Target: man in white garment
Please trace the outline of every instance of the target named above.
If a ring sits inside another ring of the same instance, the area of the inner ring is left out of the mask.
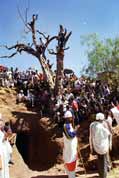
[[[105,127],[103,123],[104,119],[104,115],[103,113],[99,113],[97,114],[96,115],[96,122],[95,120],[92,124],[91,122],[90,129],[90,135],[89,140],[91,153],[95,152],[97,154],[98,158],[98,169],[100,177],[101,178],[105,178],[107,177],[108,165],[108,157],[109,149],[111,149],[111,134],[107,128]]]
[[[69,111],[66,111],[64,116],[65,118],[65,122],[63,130],[64,146],[63,153],[63,157],[65,165],[65,169],[68,175],[68,178],[75,178],[76,161],[77,159],[77,146],[78,142],[77,141],[76,132],[78,128],[78,126],[75,130],[74,128],[74,124],[73,117],[71,111],[67,110]]]
[[[1,165],[0,174],[0,178],[9,178],[9,164],[8,164],[10,156],[12,149],[11,151],[11,147],[7,139],[7,135],[4,131],[4,123],[2,119],[0,119],[0,151]]]

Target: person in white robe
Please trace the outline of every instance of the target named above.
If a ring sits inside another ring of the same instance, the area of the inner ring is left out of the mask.
[[[96,153],[98,158],[97,160],[98,164],[98,169],[100,178],[107,178],[107,174],[109,162],[108,155],[110,149],[111,151],[112,145],[112,138],[111,133],[108,128],[107,129],[104,125],[104,120],[105,118],[103,113],[97,113],[96,116],[96,121],[92,122],[90,125],[90,135],[89,139],[90,149],[92,154]]]
[[[64,164],[67,175],[68,173],[68,178],[75,178],[75,173],[77,157],[78,154],[77,149],[78,143],[76,135],[79,125],[75,130],[73,126],[74,125],[73,122],[73,117],[71,112],[70,111],[66,111],[64,115],[65,119],[65,123],[63,129],[63,137],[64,141],[63,156]]]
[[[10,155],[12,151],[10,144],[7,138],[7,135],[4,131],[4,123],[2,119],[0,119],[0,155],[1,163],[0,174],[0,178],[9,178],[9,164],[8,164],[10,157]]]

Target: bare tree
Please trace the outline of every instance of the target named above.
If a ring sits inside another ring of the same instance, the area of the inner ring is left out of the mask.
[[[66,44],[71,34],[71,32],[67,33],[67,30],[62,27],[64,26],[60,25],[60,29],[58,35],[50,37],[49,35],[47,36],[42,32],[36,29],[36,21],[38,20],[38,16],[37,14],[33,14],[32,16],[32,20],[29,22],[27,22],[27,9],[26,12],[26,17],[25,19],[23,18],[19,9],[18,7],[18,12],[26,28],[25,32],[27,33],[31,33],[32,37],[32,42],[27,44],[18,42],[16,44],[9,47],[6,45],[0,46],[0,47],[4,47],[8,50],[12,51],[13,52],[9,55],[1,56],[1,58],[11,58],[18,54],[19,53],[25,52],[34,56],[38,59],[41,65],[43,72],[46,76],[50,86],[53,90],[55,86],[55,93],[57,94],[62,87],[61,80],[63,77],[63,68],[64,54],[64,50],[66,50],[70,47],[66,48]],[[52,51],[54,50],[49,50],[50,55],[51,54],[55,54],[57,58],[56,77],[56,82],[54,83],[53,79],[52,72],[48,65],[47,66],[46,50],[48,47],[48,46],[53,40],[57,40],[56,52]]]
[[[57,39],[57,36],[50,37],[49,35],[47,36],[43,33],[38,30],[36,30],[36,22],[38,18],[38,16],[37,14],[33,14],[32,16],[32,20],[30,22],[26,22],[22,17],[21,15],[20,15],[23,20],[24,23],[26,28],[27,28],[27,33],[31,32],[32,36],[32,41],[31,45],[29,42],[28,44],[17,42],[16,44],[9,47],[6,45],[0,46],[0,47],[4,47],[8,50],[13,51],[10,55],[1,56],[1,58],[11,58],[18,54],[19,53],[25,52],[34,56],[38,59],[41,65],[41,67],[43,71],[46,76],[49,83],[52,88],[54,88],[53,79],[51,75],[50,74],[51,69],[48,68],[45,52],[49,44],[52,40]],[[37,34],[39,35],[39,39],[37,39]]]
[[[68,40],[72,33],[73,32],[69,32],[68,34],[67,29],[63,29],[65,28],[61,25],[60,24],[60,29],[58,34],[57,39],[58,42],[56,47],[56,51],[52,50],[54,49],[49,50],[50,55],[51,54],[56,55],[57,64],[56,71],[55,89],[55,94],[57,95],[63,91],[62,80],[64,76],[64,51],[69,49],[69,47],[66,47],[66,44]]]

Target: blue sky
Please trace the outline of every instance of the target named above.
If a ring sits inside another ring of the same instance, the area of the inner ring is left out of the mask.
[[[69,31],[72,31],[72,35],[69,40],[67,46],[71,46],[69,50],[65,52],[64,64],[66,68],[72,68],[78,75],[80,72],[82,67],[87,64],[87,57],[85,51],[85,47],[82,46],[80,42],[81,41],[80,36],[96,32],[103,38],[111,37],[113,38],[119,36],[119,0],[59,0],[29,0],[30,7],[28,12],[29,20],[33,13],[37,13],[39,16],[37,24],[38,29],[48,34],[52,35],[56,35],[59,29],[59,24],[63,24]],[[29,38],[24,38],[24,25],[21,20],[18,14],[17,7],[18,3],[23,15],[28,3],[28,0],[0,0],[0,44],[5,44],[10,45],[14,44],[18,41],[24,41]],[[18,67],[22,70],[26,69],[31,66],[40,69],[40,65],[37,59],[27,54],[23,53],[23,55],[18,55],[11,59],[0,59],[0,63],[10,67]],[[55,58],[52,56],[48,57],[55,66]],[[6,50],[0,49],[0,55],[6,54]]]

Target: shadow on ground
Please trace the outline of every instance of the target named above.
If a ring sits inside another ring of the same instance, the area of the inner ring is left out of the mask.
[[[82,170],[83,171],[79,170],[81,171],[76,171],[76,177],[80,177],[89,178],[98,178],[100,177],[96,175],[97,173],[96,171],[89,171],[85,174],[86,173]],[[50,176],[46,175],[38,175],[40,176],[30,177],[33,178],[68,178],[68,176],[66,175],[50,175],[52,176],[48,175]],[[95,174],[95,175],[94,175],[94,174]]]
[[[55,133],[54,128],[50,129],[47,129],[47,123],[46,126],[41,124],[40,121],[39,115],[37,114],[21,112],[13,112],[12,114],[17,118],[15,122],[13,124],[12,122],[12,127],[13,131],[17,133],[16,145],[18,150],[22,157],[24,161],[28,166],[30,169],[40,171],[46,170],[50,168],[55,164],[56,164],[59,159],[59,158],[61,155],[61,148],[59,144],[57,143],[55,139],[51,139],[54,137]]]
[[[82,177],[87,178],[99,178],[99,176],[97,176],[97,171],[86,171],[86,174],[85,171],[77,171],[76,173],[76,177],[84,176]]]
[[[68,176],[66,175],[60,175],[56,176],[58,175],[54,176],[56,175],[50,176],[45,176],[39,175],[41,176],[31,177],[32,178],[68,178]],[[84,178],[99,178],[99,176],[92,176],[88,175]],[[80,177],[80,176],[81,175],[77,176]]]
[[[68,178],[68,176],[66,175],[58,175],[54,176],[56,175],[50,176],[45,176],[39,175],[41,176],[31,177],[32,178]]]

